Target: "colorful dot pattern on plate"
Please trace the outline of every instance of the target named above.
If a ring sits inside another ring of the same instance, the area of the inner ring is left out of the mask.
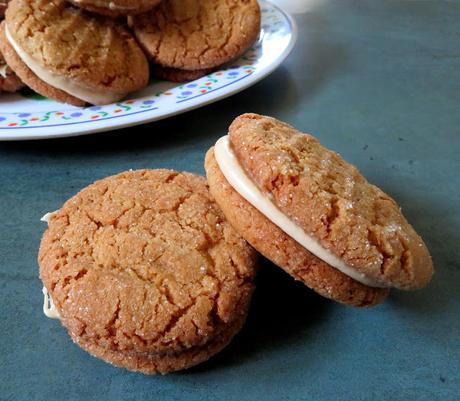
[[[151,117],[154,113],[167,115],[178,114],[169,110],[178,110],[180,104],[199,100],[203,105],[213,100],[211,95],[224,90],[228,91],[228,86],[237,85],[268,66],[273,60],[277,51],[287,47],[287,38],[292,36],[292,21],[283,11],[267,2],[263,1],[261,5],[262,15],[262,27],[259,41],[237,61],[211,74],[197,80],[179,85],[162,81],[152,81],[147,88],[131,96],[133,98],[114,104],[81,108],[57,103],[41,97],[28,90],[14,95],[1,95],[0,100],[0,140],[3,132],[24,131],[35,128],[40,129],[52,127],[64,127],[82,123],[86,126],[92,123],[106,120],[121,119],[140,114],[152,113],[146,120],[155,120]]]

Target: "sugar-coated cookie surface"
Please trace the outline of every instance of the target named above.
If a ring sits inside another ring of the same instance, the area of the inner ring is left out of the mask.
[[[63,0],[12,0],[6,12],[6,25],[2,31],[1,46],[8,63],[24,82],[40,93],[60,101],[67,101],[73,104],[77,103],[61,98],[64,88],[54,88],[53,83],[42,80],[28,68],[21,55],[16,54],[5,33],[5,29],[23,53],[41,68],[53,75],[67,80],[73,85],[77,84],[95,92],[122,96],[145,86],[148,81],[148,64],[145,56],[132,35],[120,24],[108,19],[91,15],[73,7]],[[77,96],[66,92],[67,95],[80,100]],[[52,96],[53,89],[57,92]]]
[[[207,359],[226,345],[244,322],[253,288],[253,280],[255,273],[255,252],[232,228],[211,197],[204,179],[189,173],[178,173],[168,170],[141,170],[123,173],[96,182],[83,190],[64,204],[52,218],[42,240],[39,253],[40,276],[53,299],[62,321],[74,341],[94,355],[119,366],[146,373],[167,372],[188,367]]]
[[[3,54],[9,65],[13,69],[15,74],[30,88],[44,96],[69,104],[76,106],[84,106],[86,102],[48,84],[38,78],[22,61],[10,44],[5,35],[5,20],[0,25],[0,50]]]
[[[139,41],[154,62],[165,67],[187,70],[201,70],[215,67],[240,56],[252,45],[259,35],[260,27],[260,9],[256,0],[164,0],[159,6],[149,12],[135,16],[131,20],[131,25]]]
[[[214,147],[207,152],[205,163],[206,173],[211,192],[228,220],[243,237],[262,254],[295,278],[301,281],[321,295],[349,305],[360,307],[373,306],[384,300],[388,293],[387,289],[370,287],[357,282],[326,263],[308,251],[268,219],[234,190],[222,173],[214,156]]]
[[[323,246],[361,273],[388,286],[403,289],[414,289],[423,287],[429,282],[433,273],[433,267],[430,255],[423,241],[403,216],[400,208],[394,200],[378,188],[367,181],[354,166],[346,162],[336,153],[325,148],[311,135],[301,133],[292,127],[273,118],[252,114],[246,114],[237,118],[230,127],[229,136],[231,144],[240,164],[261,191],[268,194],[277,207],[307,233],[314,236]]]

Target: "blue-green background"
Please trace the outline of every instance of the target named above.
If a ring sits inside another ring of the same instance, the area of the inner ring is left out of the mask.
[[[285,64],[268,78],[253,87],[229,99],[165,121],[92,136],[50,141],[0,144],[0,400],[44,401],[49,400],[202,400],[348,400],[460,400],[460,156],[460,5],[459,1],[331,0],[322,2],[310,12],[295,16],[300,28],[298,45]],[[385,304],[370,310],[354,310],[319,297],[264,260],[247,326],[227,349],[207,363],[185,372],[165,376],[149,377],[118,369],[94,359],[74,345],[58,322],[46,319],[41,312],[42,298],[36,256],[44,224],[38,221],[44,212],[57,209],[69,197],[94,180],[127,169],[164,167],[203,174],[203,154],[226,130],[233,117],[246,111],[273,115],[319,137],[322,142],[359,167],[366,176],[397,199],[407,217],[424,238],[433,255],[437,273],[428,289],[412,293],[393,292]]]

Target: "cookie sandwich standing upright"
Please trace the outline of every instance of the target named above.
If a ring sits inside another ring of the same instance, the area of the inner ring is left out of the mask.
[[[257,40],[260,29],[260,8],[256,0],[163,0],[160,5],[149,12],[130,17],[129,22],[139,42],[151,60],[154,64],[153,72],[159,78],[176,81],[184,81],[198,78],[212,71],[223,64],[239,57]]]
[[[149,73],[147,60],[134,38],[123,26],[110,19],[91,15],[75,8],[63,0],[12,0],[8,6],[5,19],[0,26],[0,49],[7,63],[25,84],[42,95],[58,101],[80,106],[87,104],[106,104],[120,100],[131,92],[141,89],[147,84]]]
[[[322,295],[340,302],[355,306],[372,306],[384,300],[390,288],[409,290],[422,288],[430,281],[433,271],[432,261],[424,242],[403,216],[400,208],[392,198],[364,178],[356,168],[342,159],[338,154],[323,147],[313,136],[301,133],[292,127],[273,118],[252,114],[246,114],[237,118],[229,128],[229,135],[222,138],[207,153],[205,165],[210,190],[230,223],[257,250],[291,275]]]
[[[43,236],[39,253],[40,276],[53,303],[53,316],[59,318],[75,343],[93,355],[117,366],[149,374],[171,372],[189,367],[206,360],[226,346],[240,329],[245,320],[254,286],[255,266],[255,252],[230,225],[210,195],[205,179],[188,173],[179,173],[168,170],[142,170],[122,173],[96,182],[83,190],[65,203],[60,210],[47,216],[49,227]]]

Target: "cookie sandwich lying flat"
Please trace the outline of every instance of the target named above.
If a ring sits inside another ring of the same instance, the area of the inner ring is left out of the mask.
[[[1,53],[0,54],[0,92],[15,92],[25,86],[21,81],[11,69],[5,62]]]
[[[292,127],[275,119],[253,114],[246,114],[237,118],[230,127],[228,136],[223,137],[207,153],[205,165],[210,190],[230,223],[254,248],[294,277],[324,296],[352,306],[371,306],[383,301],[391,287],[406,290],[422,288],[430,281],[433,271],[431,258],[424,243],[404,217],[395,201],[378,188],[366,181],[356,168],[346,162],[337,154],[323,147],[313,136],[299,132]]]
[[[98,181],[83,190],[64,204],[60,210],[48,216],[49,226],[42,239],[39,254],[40,276],[54,304],[53,316],[60,318],[74,342],[93,355],[117,366],[149,374],[164,373],[186,368],[206,360],[226,346],[244,323],[254,285],[255,265],[255,251],[233,229],[210,196],[205,179],[188,173],[179,173],[168,170],[142,170],[127,172]]]
[[[122,16],[130,14],[135,14],[148,11],[160,3],[161,0],[68,0],[75,5],[82,8],[95,13],[107,16],[114,17]]]
[[[241,56],[257,39],[260,29],[260,8],[256,0],[164,0],[160,5],[149,12],[130,17],[130,24],[138,40],[150,58],[156,65],[153,71],[159,78],[177,81],[195,79],[208,73],[225,63]]]
[[[71,6],[63,0],[12,0],[9,4],[4,22],[2,22],[0,32],[0,48],[8,64],[24,83],[40,94],[58,101],[78,106],[88,104],[105,104],[114,102],[145,86],[148,81],[148,63],[142,51],[131,34],[122,26],[109,19],[90,15]]]

